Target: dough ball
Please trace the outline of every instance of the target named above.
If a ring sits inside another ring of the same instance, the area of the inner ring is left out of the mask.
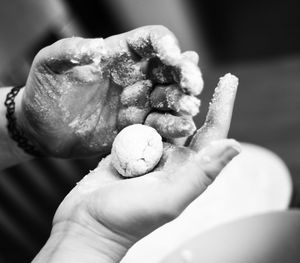
[[[121,175],[125,177],[133,177],[142,175],[152,170],[156,165],[159,161],[162,155],[163,151],[163,147],[162,138],[155,129],[149,126],[138,124],[134,124],[123,129],[116,137],[113,143],[111,155],[112,155],[112,164]]]

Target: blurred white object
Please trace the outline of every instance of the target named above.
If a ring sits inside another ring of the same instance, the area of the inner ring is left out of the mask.
[[[145,263],[155,263],[160,261],[168,254],[189,239],[206,230],[230,221],[245,217],[272,211],[279,211],[287,209],[289,205],[292,193],[292,184],[289,172],[283,161],[276,155],[267,149],[254,145],[242,143],[243,152],[234,159],[223,171],[212,185],[198,198],[175,220],[158,229],[140,241],[132,248],[121,262],[126,263],[144,262]]]
[[[221,225],[198,235],[190,239],[178,248],[177,248],[160,263],[197,263],[201,262],[210,263],[254,263],[299,263],[300,253],[299,247],[300,239],[300,210],[289,210],[287,211],[281,211],[266,213],[245,218]]]

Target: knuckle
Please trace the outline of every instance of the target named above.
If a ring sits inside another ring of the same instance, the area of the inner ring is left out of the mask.
[[[84,39],[80,37],[73,37],[69,38],[65,38],[58,41],[53,44],[53,49],[55,49],[59,51],[63,54],[72,56],[71,55],[79,51],[80,49],[80,48],[84,42]]]
[[[153,25],[155,26],[150,26],[150,33],[152,36],[152,37],[161,39],[161,38],[165,36],[169,36],[174,39],[177,44],[177,39],[174,34],[170,29],[165,26],[161,25]]]
[[[121,129],[130,125],[140,123],[144,123],[144,121],[146,117],[150,110],[150,108],[145,108],[141,109],[137,107],[133,106],[129,106],[121,109],[120,110],[118,114],[118,128]]]
[[[162,25],[155,25],[154,28],[156,30],[159,32],[169,34],[167,33],[171,33],[171,32],[166,26]]]

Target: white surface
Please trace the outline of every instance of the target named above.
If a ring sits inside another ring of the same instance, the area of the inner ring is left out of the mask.
[[[150,263],[155,263],[160,261],[170,252],[175,249],[190,238],[206,230],[232,220],[252,215],[273,211],[285,210],[288,206],[290,201],[292,190],[292,185],[289,172],[282,160],[273,153],[261,147],[248,144],[243,144],[243,152],[237,157],[227,166],[208,190],[197,199],[184,211],[180,217],[168,224],[160,228],[143,239],[132,248],[121,262],[124,263],[133,263],[137,262]]]

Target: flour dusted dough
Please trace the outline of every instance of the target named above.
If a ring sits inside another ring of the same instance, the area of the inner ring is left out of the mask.
[[[112,164],[121,175],[125,177],[133,177],[142,175],[152,170],[156,165],[159,161],[162,155],[163,149],[163,145],[161,136],[157,132],[154,128],[144,125],[138,124],[134,124],[123,129],[116,137],[113,143],[111,155],[112,155]]]

